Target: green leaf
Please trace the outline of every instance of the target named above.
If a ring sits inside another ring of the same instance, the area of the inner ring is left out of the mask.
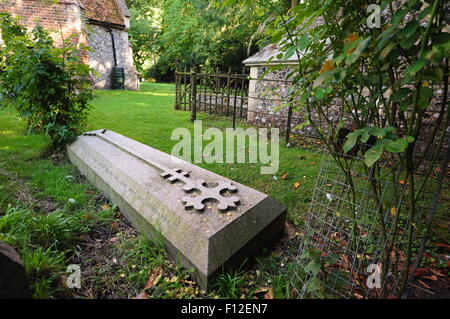
[[[421,78],[424,80],[426,80],[438,82],[442,81],[444,76],[444,71],[441,67],[437,66],[433,67],[428,70],[425,70],[422,74]]]
[[[413,76],[423,68],[430,62],[426,59],[421,58],[416,61],[405,70],[405,74],[406,74],[405,78],[405,82],[409,82],[410,78]]]
[[[411,90],[407,88],[400,88],[399,90],[395,91],[392,95],[391,100],[394,102],[398,102],[404,99],[407,95],[411,93]]]
[[[398,35],[402,37],[408,38],[412,36],[416,31],[419,26],[419,22],[415,20],[408,22],[406,26],[400,31]]]
[[[427,16],[431,14],[432,10],[432,6],[430,6],[432,5],[428,6],[423,10],[420,13],[418,19],[421,20],[425,18]]]
[[[319,290],[320,290],[320,282],[318,278],[317,277],[313,277],[309,282],[307,287],[307,291],[309,292],[313,292]]]
[[[398,10],[394,15],[391,20],[391,24],[394,25],[399,23],[405,16],[408,12],[408,10],[404,9],[400,9],[402,10]]]
[[[376,137],[384,137],[386,133],[386,132],[383,128],[375,127],[369,127],[368,130],[369,134]]]
[[[304,268],[305,272],[309,272],[310,273],[314,276],[317,276],[321,269],[321,265],[320,264],[315,262],[316,261],[310,261],[306,267]]]
[[[370,37],[367,38],[363,40],[361,40],[358,46],[353,53],[346,58],[346,64],[350,65],[356,62],[368,46],[372,38]]]
[[[286,60],[290,58],[294,55],[295,52],[296,54],[296,47],[294,46],[290,46],[284,55],[283,59]]]
[[[394,40],[392,39],[396,34],[398,31],[398,29],[396,25],[390,27],[381,34],[378,38],[377,50],[378,52],[382,50],[386,44],[387,44]]]
[[[433,36],[432,39],[434,44],[444,44],[450,42],[450,34],[445,32],[442,32],[438,34]]]
[[[348,153],[355,145],[357,142],[357,140],[360,135],[360,131],[356,131],[347,135],[347,137],[346,141],[343,146],[343,149],[344,153]]]
[[[385,59],[389,54],[396,46],[397,44],[394,42],[388,45],[381,51],[380,56],[381,59]]]
[[[307,37],[301,37],[297,46],[300,51],[304,51],[310,46],[311,42]]]
[[[373,166],[374,163],[379,160],[384,151],[384,146],[382,145],[375,145],[366,152],[364,156],[365,162],[365,164],[369,167]]]
[[[418,102],[419,108],[423,109],[429,106],[430,100],[433,96],[433,89],[430,87],[421,86],[419,93],[419,100]]]
[[[418,40],[419,36],[420,35],[416,34],[412,36],[404,39],[400,42],[400,46],[405,49],[407,50],[411,48],[416,42]]]
[[[400,153],[405,151],[408,145],[408,142],[404,139],[397,139],[399,140],[388,142],[385,146],[385,150],[392,153]]]
[[[369,140],[370,136],[370,135],[367,128],[366,129],[362,129],[361,131],[362,133],[361,137],[361,141],[362,143],[366,143]]]
[[[313,88],[315,88],[321,85],[325,80],[329,78],[333,75],[334,71],[327,71],[322,74],[317,78],[316,79],[313,84]]]
[[[335,59],[335,64],[338,65],[340,65],[345,58],[347,57],[347,53],[345,52],[341,54]]]

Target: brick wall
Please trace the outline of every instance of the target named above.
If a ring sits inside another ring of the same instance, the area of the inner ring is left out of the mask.
[[[36,0],[32,1],[28,0],[11,0],[4,2],[0,2],[0,11],[5,11],[10,13],[15,16],[20,16],[21,22],[23,25],[30,29],[36,26],[38,23],[51,32],[56,44],[61,45],[63,38],[67,38],[71,35],[80,33],[82,29],[82,10],[79,5],[78,1],[61,0],[56,4],[48,0]]]

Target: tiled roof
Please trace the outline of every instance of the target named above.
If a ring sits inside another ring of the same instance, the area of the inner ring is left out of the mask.
[[[125,23],[117,4],[115,0],[80,0],[81,4],[85,7],[86,18],[94,20],[101,22],[114,23],[112,24],[124,25]]]

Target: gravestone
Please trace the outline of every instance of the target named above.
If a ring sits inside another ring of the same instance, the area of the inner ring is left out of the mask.
[[[111,131],[101,130],[84,134],[68,147],[68,156],[81,173],[110,199],[132,223],[139,230],[149,238],[160,237],[165,244],[169,257],[186,268],[195,270],[196,279],[203,289],[207,289],[208,285],[225,266],[236,266],[241,264],[246,258],[255,254],[283,231],[286,214],[286,209],[267,195],[162,152]]]
[[[0,242],[0,299],[29,299],[32,297],[28,283],[25,270],[19,256],[13,248],[1,241]]]

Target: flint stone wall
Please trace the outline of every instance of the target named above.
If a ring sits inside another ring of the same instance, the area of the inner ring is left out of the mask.
[[[272,71],[268,72],[263,80],[258,80],[267,71],[267,67],[263,66],[252,67],[252,76],[254,91],[249,93],[249,99],[253,101],[248,103],[254,106],[249,109],[247,118],[249,123],[261,127],[274,127],[279,128],[283,132],[287,131],[288,119],[288,104],[291,94],[290,90],[292,86],[291,81],[295,66],[287,66],[280,70]],[[291,118],[291,134],[298,134],[308,137],[319,137],[311,125],[298,127],[307,121],[307,116],[306,111],[293,111]],[[339,115],[340,105],[338,100],[334,100],[332,104],[326,109],[327,115],[333,123],[337,124],[342,119]],[[324,123],[319,118],[318,114],[313,111],[312,118],[317,123]],[[349,124],[351,120],[351,116],[349,115],[343,117]],[[321,127],[327,131],[326,124]]]
[[[89,65],[98,72],[93,75],[94,79],[94,85],[96,89],[107,89],[111,88],[111,73],[114,66],[114,59],[113,46],[110,32],[105,27],[94,25],[88,27],[88,42],[93,52],[89,52]],[[125,89],[130,90],[139,90],[139,78],[133,64],[133,57],[131,48],[129,42],[128,32],[116,29],[111,29],[114,37],[117,61],[118,66],[125,68]]]

